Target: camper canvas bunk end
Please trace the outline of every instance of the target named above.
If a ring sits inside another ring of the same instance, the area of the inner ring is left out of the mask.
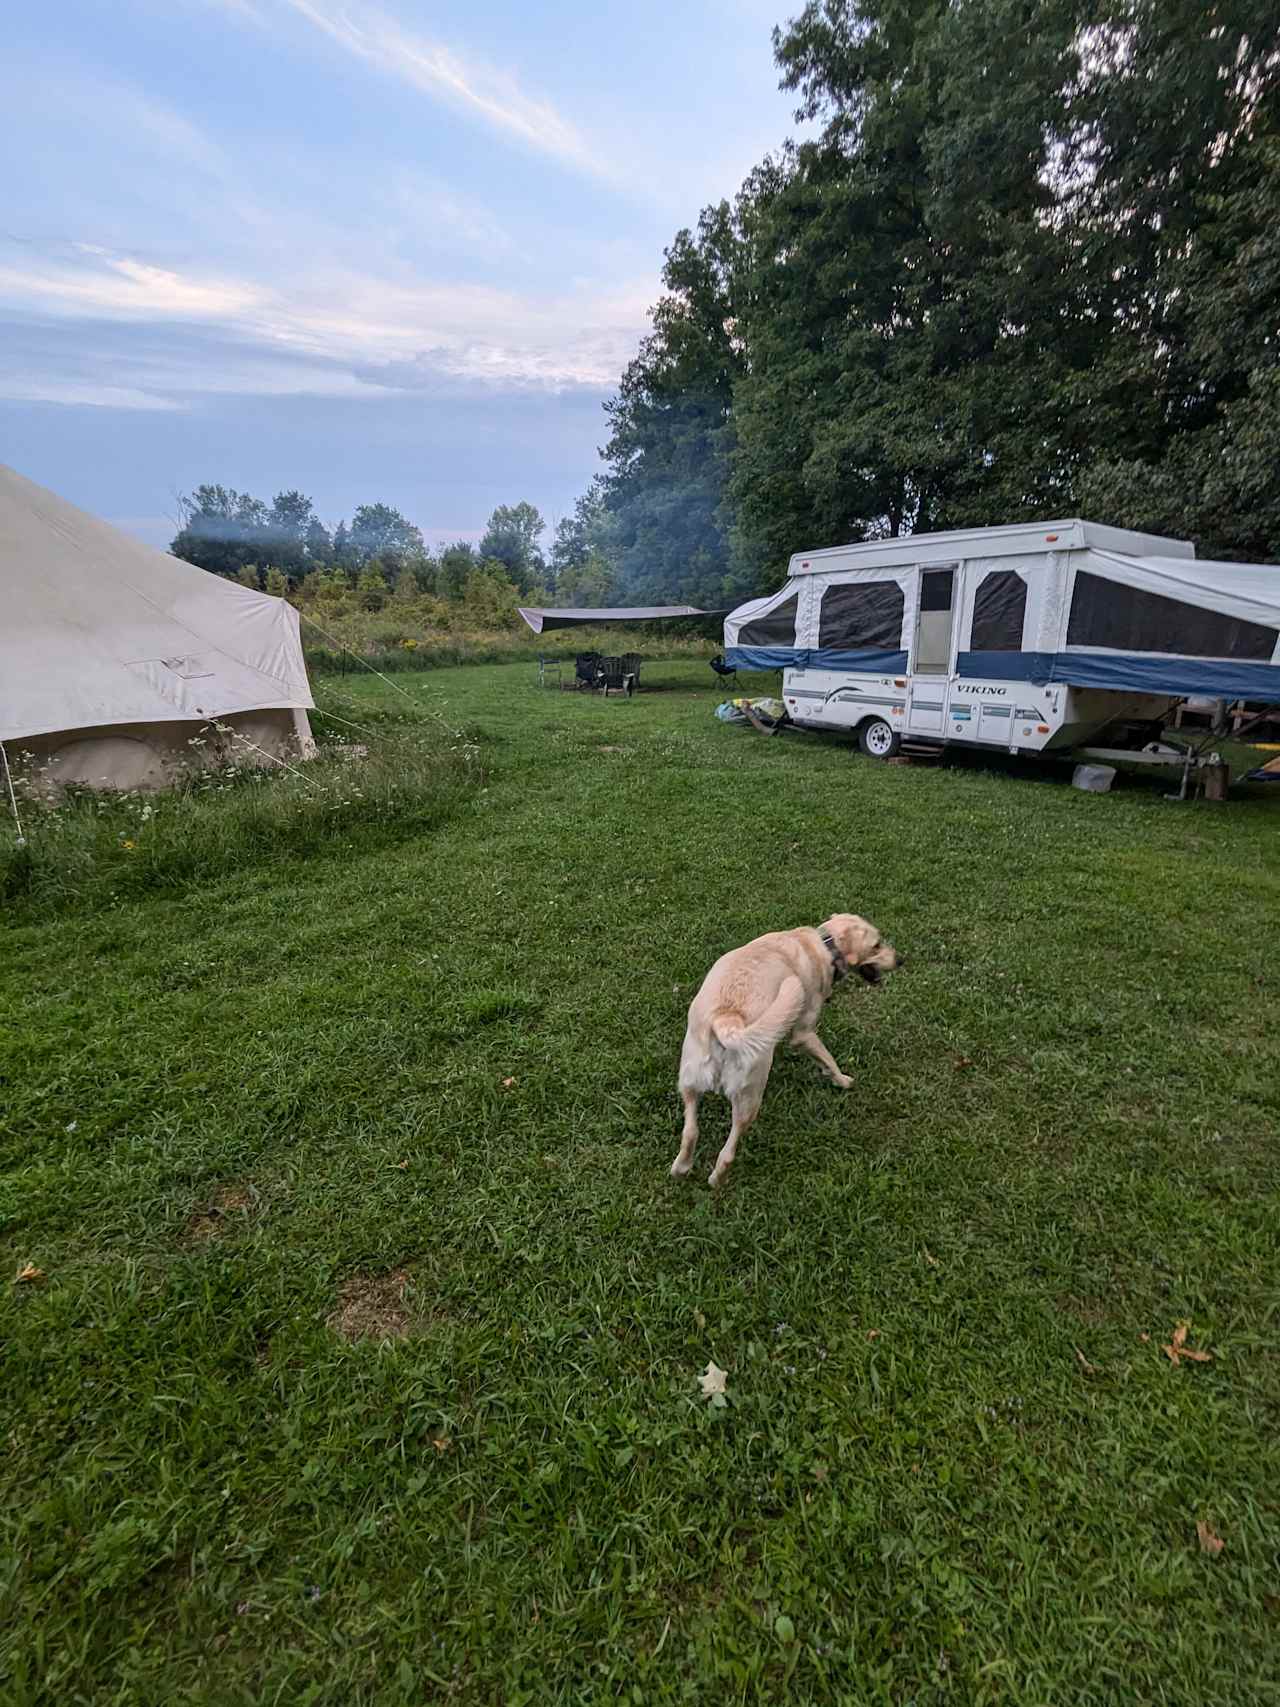
[[[905,736],[925,742],[971,744],[1027,752],[1072,748],[1128,724],[1157,730],[1174,704],[1188,696],[1280,704],[1280,568],[1198,560],[1190,543],[1071,520],[890,539],[794,555],[781,591],[738,607],[725,622],[725,661],[740,669],[781,669],[787,711],[797,724],[856,731],[864,752],[887,759]]]

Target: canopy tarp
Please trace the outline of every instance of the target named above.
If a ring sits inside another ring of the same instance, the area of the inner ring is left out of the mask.
[[[548,630],[591,624],[654,623],[701,617],[719,618],[727,614],[725,610],[707,610],[685,605],[593,608],[533,608],[519,607],[519,613],[536,635]]]

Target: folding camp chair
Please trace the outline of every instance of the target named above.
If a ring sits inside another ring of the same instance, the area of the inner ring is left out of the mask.
[[[562,681],[560,686],[567,691],[583,691],[593,689],[597,684],[601,659],[598,652],[587,652],[576,655],[573,680],[567,682]]]
[[[735,686],[737,685],[737,668],[728,664],[723,654],[718,654],[709,660],[710,667],[717,676],[725,681],[732,680]]]

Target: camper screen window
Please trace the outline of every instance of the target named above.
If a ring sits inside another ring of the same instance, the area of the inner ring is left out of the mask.
[[[952,607],[954,570],[922,570],[919,607],[922,613],[950,611]]]
[[[775,609],[749,621],[740,629],[737,641],[739,647],[795,646],[795,624],[798,596],[794,594]]]
[[[902,643],[904,600],[902,590],[896,581],[847,583],[828,587],[823,594],[820,609],[819,647],[844,650],[872,649],[900,650]]]
[[[975,596],[970,646],[973,651],[1021,651],[1026,603],[1027,587],[1020,575],[1010,570],[988,573],[979,586]]]
[[[1068,628],[1067,644],[1136,652],[1156,652],[1204,657],[1270,660],[1277,643],[1277,630],[1080,571],[1076,577]]]

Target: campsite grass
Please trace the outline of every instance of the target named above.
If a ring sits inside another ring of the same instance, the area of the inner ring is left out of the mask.
[[[486,775],[433,826],[360,841],[343,858],[254,858],[211,878],[13,921],[4,935],[3,1333],[6,1452],[0,1587],[0,1696],[8,1703],[773,1701],[1231,1704],[1280,1700],[1280,1193],[1277,1189],[1279,800],[1177,807],[1146,779],[1103,797],[977,764],[882,768],[821,737],[762,737],[714,722],[702,668],[652,665],[635,702],[539,693],[528,666],[432,673],[456,719],[477,733]],[[780,1057],[762,1117],[718,1196],[704,1182],[726,1121],[712,1105],[694,1177],[668,1179],[679,1124],[672,1080],[686,1005],[712,958],[756,933],[850,907],[870,913],[910,963],[879,991],[847,988],[828,1007],[823,1034],[858,1088],[836,1093],[807,1059]],[[696,1379],[710,1358],[729,1372],[725,1408],[701,1400]],[[1163,1351],[1180,1320],[1209,1361],[1176,1363]],[[372,710],[397,698],[374,680],[343,690]],[[1198,1522],[1226,1543],[1203,1552]]]

